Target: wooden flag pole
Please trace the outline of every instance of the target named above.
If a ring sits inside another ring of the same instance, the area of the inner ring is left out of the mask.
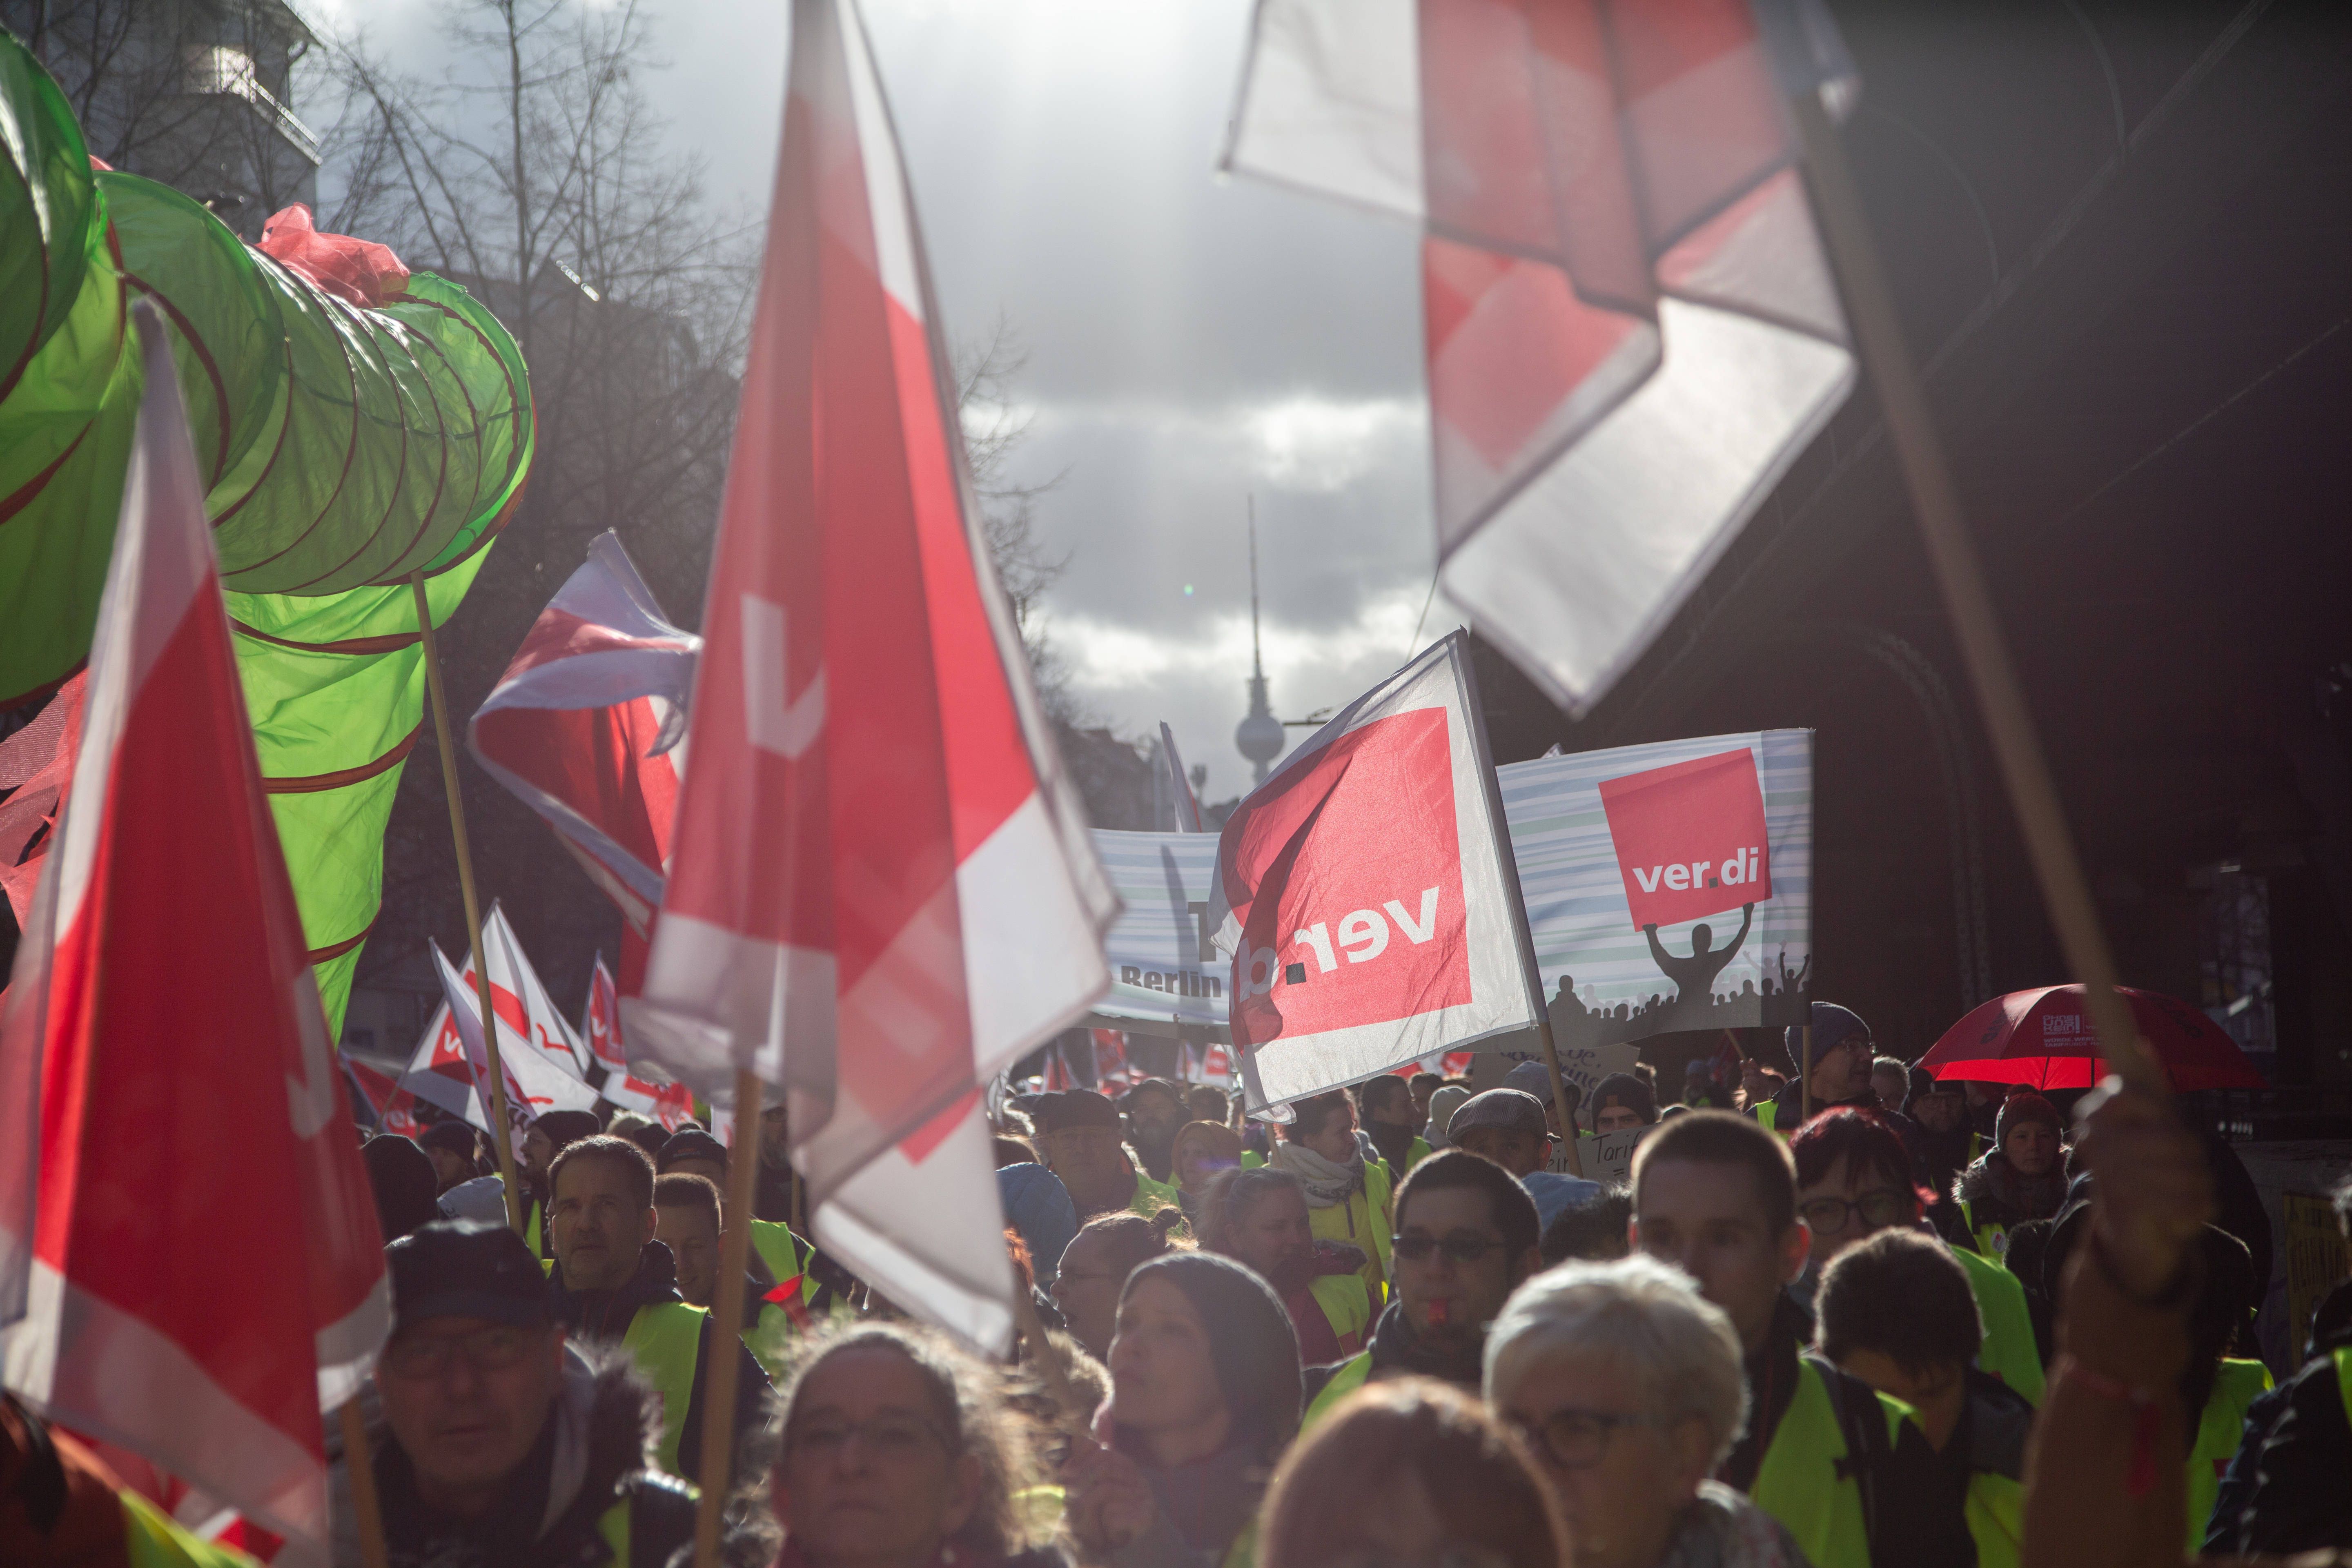
[[[705,1397],[700,1489],[696,1522],[694,1558],[696,1568],[719,1568],[720,1526],[731,1480],[733,1424],[737,1390],[751,1212],[756,1191],[757,1129],[765,1092],[761,1079],[745,1069],[737,1074],[734,1100],[735,1146],[730,1150],[719,1280],[711,1310],[715,1321],[711,1342],[715,1363],[704,1369]]]
[[[513,1155],[509,1106],[506,1093],[480,916],[443,678],[422,571],[411,576],[429,694],[434,714],[478,997],[492,1099],[493,1142],[497,1153],[509,1225],[520,1237],[526,1231],[524,1200]]]
[[[1580,1179],[1584,1175],[1577,1142],[1578,1129],[1564,1093],[1564,1079],[1549,1019],[1548,1009],[1538,1009],[1537,1029],[1548,1068],[1554,1097],[1553,1103],[1559,1112],[1570,1173]]]
[[[2047,909],[2072,973],[2084,985],[2085,1000],[2109,1065],[2131,1087],[2163,1096],[2168,1087],[2117,989],[2117,975],[2050,770],[2012,665],[1922,387],[1914,368],[1840,138],[1816,92],[1806,91],[1791,100],[1811,186],[1865,372],[1876,389],[1917,521]]]
[[[370,1448],[364,1428],[359,1398],[355,1395],[340,1406],[339,1418],[347,1473],[349,1477],[362,1568],[386,1568],[387,1559],[379,1498],[376,1491]]]

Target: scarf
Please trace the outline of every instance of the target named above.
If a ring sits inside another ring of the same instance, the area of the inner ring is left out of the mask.
[[[1364,1162],[1360,1152],[1346,1165],[1335,1163],[1300,1143],[1285,1141],[1276,1146],[1270,1163],[1300,1181],[1311,1208],[1328,1208],[1346,1205],[1354,1193],[1365,1189]]]
[[[1991,1215],[2012,1224],[2019,1220],[2051,1218],[2063,1204],[2068,1184],[2061,1164],[2040,1177],[2029,1177],[2021,1173],[1998,1150],[1990,1151],[1959,1176],[1956,1191],[1962,1201],[1979,1205],[1987,1195],[2009,1213]]]

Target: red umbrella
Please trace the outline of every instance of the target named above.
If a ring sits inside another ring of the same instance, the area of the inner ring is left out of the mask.
[[[2040,1089],[2091,1088],[2110,1072],[2084,1005],[2084,987],[2078,984],[2018,991],[1983,1003],[1949,1028],[1917,1064],[1939,1079],[1970,1079],[2028,1084]],[[2118,989],[2174,1090],[2267,1087],[2266,1080],[2233,1041],[2200,1009],[2170,995],[2125,987]]]

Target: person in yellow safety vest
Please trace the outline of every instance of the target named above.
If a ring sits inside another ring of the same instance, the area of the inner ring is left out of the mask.
[[[650,1468],[646,1392],[623,1356],[573,1343],[555,1318],[548,1288],[523,1242],[506,1228],[446,1222],[425,1227],[387,1248],[394,1324],[375,1369],[383,1429],[369,1444],[388,1557],[393,1563],[494,1564],[551,1568],[592,1561],[642,1568],[665,1563],[694,1536],[695,1492]],[[341,1510],[337,1561],[359,1561],[356,1538]]]
[[[1364,1256],[1360,1249],[1314,1236],[1307,1196],[1299,1179],[1277,1167],[1227,1170],[1213,1179],[1202,1198],[1199,1236],[1202,1249],[1240,1260],[1270,1284],[1292,1320],[1303,1364],[1329,1364],[1360,1351],[1371,1326],[1372,1307],[1360,1273]]]
[[[1356,1247],[1366,1256],[1360,1270],[1375,1312],[1383,1305],[1392,1223],[1390,1172],[1377,1158],[1367,1159],[1357,1140],[1354,1105],[1344,1091],[1333,1090],[1293,1102],[1294,1121],[1281,1126],[1267,1164],[1297,1177],[1307,1197],[1312,1231],[1317,1237]]]
[[[0,1562],[19,1568],[259,1568],[256,1559],[240,1550],[198,1538],[126,1483],[102,1458],[65,1431],[54,1430],[9,1394],[0,1392]]]
[[[1060,1553],[1030,1550],[1053,1535],[1063,1511],[1058,1489],[1043,1486],[1024,1436],[1029,1425],[1009,1406],[1001,1376],[929,1330],[872,1322],[829,1340],[809,1360],[784,1395],[778,1455],[764,1489],[786,1538],[779,1561],[801,1568],[870,1568],[891,1564],[957,1564],[963,1568],[1038,1568],[1063,1562]]]
[[[1634,1247],[1685,1271],[1729,1318],[1739,1338],[1751,1412],[1746,1430],[1715,1473],[1787,1526],[1817,1568],[1971,1568],[1974,1551],[1933,1450],[1900,1405],[1805,1352],[1812,1324],[1785,1289],[1806,1267],[1811,1235],[1797,1215],[1795,1172],[1788,1146],[1752,1120],[1707,1110],[1664,1121],[1638,1148],[1633,1170]]]
[[[1173,1144],[1177,1131],[1192,1118],[1182,1087],[1167,1079],[1150,1078],[1134,1084],[1118,1101],[1129,1143],[1148,1177],[1162,1185],[1174,1185]]]
[[[2054,1107],[2038,1093],[2011,1094],[1999,1112],[1993,1146],[1962,1171],[1952,1186],[1964,1237],[1982,1257],[2000,1258],[2007,1254],[2010,1228],[2029,1220],[2053,1218],[2066,1199],[2067,1179],[2063,1166],[2062,1121]]]
[[[1309,1404],[1302,1426],[1309,1427],[1349,1393],[1375,1379],[1404,1375],[1437,1377],[1474,1394],[1479,1389],[1487,1327],[1517,1287],[1541,1268],[1536,1206],[1522,1184],[1495,1163],[1462,1150],[1444,1151],[1416,1166],[1396,1193],[1392,1294],[1364,1351],[1336,1365],[1310,1366],[1307,1373]]]
[[[1907,1405],[1956,1484],[1965,1488],[1965,1516],[1979,1568],[2017,1568],[2021,1554],[2024,1450],[2036,1412],[2020,1393],[1973,1365],[1984,1333],[1974,1293],[1958,1255],[1937,1239],[1914,1230],[1889,1229],[1840,1252],[1824,1272],[1817,1300],[1817,1351],[1845,1372]]]
[[[657,1176],[655,1184],[656,1239],[672,1252],[678,1293],[688,1305],[708,1310],[714,1306],[722,1252],[721,1205],[717,1187],[705,1176],[673,1171]],[[796,1296],[788,1303],[769,1298],[773,1283],[747,1270],[741,1283],[745,1294],[740,1340],[772,1378],[783,1376],[795,1331],[806,1314]]]
[[[750,1268],[753,1276],[764,1279],[762,1295],[785,1280],[797,1279],[800,1312],[786,1314],[794,1321],[819,1311],[822,1289],[812,1267],[815,1250],[784,1224],[752,1218],[749,1243],[758,1261]],[[714,1135],[698,1126],[678,1129],[664,1142],[655,1162],[657,1175],[684,1174],[707,1179],[720,1196],[721,1216],[727,1190],[730,1151]],[[824,1305],[833,1317],[846,1310],[846,1305],[824,1290]],[[680,1260],[681,1281],[687,1270]]]
[[[1877,1112],[1846,1109],[1818,1116],[1790,1142],[1798,1181],[1798,1213],[1812,1236],[1811,1258],[1795,1290],[1802,1298],[1811,1294],[1829,1263],[1841,1253],[1889,1227],[1917,1228],[1921,1224],[1923,1194],[1913,1183],[1915,1168],[1898,1137]],[[1984,1332],[1973,1363],[2038,1405],[2044,1389],[2045,1378],[2023,1283],[1999,1264],[1968,1253],[1956,1253],[1976,1300]]]
[[[1807,1561],[1788,1526],[1712,1475],[1740,1430],[1744,1405],[1738,1339],[1725,1312],[1701,1297],[1686,1275],[1651,1258],[1629,1257],[1607,1262],[1575,1262],[1538,1274],[1515,1293],[1490,1330],[1485,1388],[1497,1418],[1522,1435],[1560,1510],[1578,1563],[1588,1561],[1586,1542],[1605,1542],[1610,1568],[1682,1568],[1703,1563],[1744,1568],[1791,1568]]]
[[[652,1163],[635,1143],[601,1135],[569,1145],[551,1163],[551,1220],[558,1266],[549,1283],[556,1318],[574,1337],[593,1344],[620,1343],[660,1396],[663,1420],[656,1462],[667,1472],[691,1479],[699,1472],[706,1379],[718,1353],[709,1313],[680,1298],[671,1250],[657,1240]],[[771,1384],[756,1359],[740,1344],[730,1348],[740,1358],[733,1419],[739,1455],[745,1436],[756,1427]]]
[[[2352,1507],[2347,1507],[2345,1478],[2352,1475],[2352,1282],[2337,1285],[2313,1318],[2311,1352],[2301,1368],[2275,1390],[2252,1402],[2241,1443],[2221,1482],[2204,1541],[2204,1551],[2212,1555],[2260,1552],[2285,1555],[2330,1548],[2352,1549]],[[2339,1226],[2352,1203],[2352,1184],[2336,1194]]]
[[[1150,1179],[1129,1156],[1122,1142],[1123,1124],[1118,1110],[1107,1097],[1092,1089],[1073,1089],[1042,1094],[1031,1110],[1040,1161],[1063,1182],[1082,1223],[1099,1215],[1127,1210],[1150,1218],[1164,1206],[1181,1206],[1177,1188]]]
[[[1356,1090],[1356,1106],[1362,1128],[1390,1172],[1392,1187],[1433,1151],[1426,1139],[1420,1135],[1420,1121],[1407,1080],[1390,1073],[1366,1079]]]

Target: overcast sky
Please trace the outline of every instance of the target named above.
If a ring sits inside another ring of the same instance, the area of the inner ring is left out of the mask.
[[[1168,720],[1188,763],[1207,764],[1210,800],[1237,794],[1250,776],[1231,739],[1245,709],[1250,652],[1245,510],[1254,493],[1259,522],[1265,656],[1276,712],[1289,719],[1346,700],[1408,658],[1433,574],[1415,236],[1404,224],[1213,172],[1247,28],[1247,0],[866,0],[866,15],[902,138],[950,337],[982,338],[1001,313],[1029,352],[1013,395],[1032,421],[1015,462],[1025,479],[1061,478],[1037,506],[1041,535],[1069,566],[1047,601],[1048,626],[1082,702],[1123,733],[1150,734]],[[786,40],[784,0],[671,0],[655,24],[663,68],[639,78],[676,150],[703,157],[713,198],[765,210],[780,122]],[[370,38],[404,66],[425,68],[444,19],[440,0],[309,0],[306,8],[334,27],[363,14]],[[1423,644],[1458,618],[1442,599],[1429,609]]]

